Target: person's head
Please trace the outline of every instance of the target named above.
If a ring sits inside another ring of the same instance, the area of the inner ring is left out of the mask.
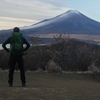
[[[20,29],[18,27],[14,27],[13,32],[20,32]]]

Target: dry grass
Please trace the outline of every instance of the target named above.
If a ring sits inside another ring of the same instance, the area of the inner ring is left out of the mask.
[[[19,72],[15,72],[14,79],[14,86],[12,87],[8,87],[7,80],[7,78],[8,72],[0,72],[0,100],[99,100],[100,98],[100,85],[99,81],[96,81],[93,76],[84,74],[78,75],[80,74],[74,73],[70,73],[54,74],[50,74],[46,72],[26,72],[27,82],[27,87],[21,87],[21,83],[19,79]]]

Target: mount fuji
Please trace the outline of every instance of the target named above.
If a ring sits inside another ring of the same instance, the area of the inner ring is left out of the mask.
[[[52,39],[55,34],[70,34],[71,39],[72,38],[85,40],[95,41],[96,40],[98,42],[100,39],[100,23],[86,16],[80,12],[76,10],[70,10],[66,12],[50,19],[46,19],[30,26],[22,27],[20,27],[22,33],[26,38],[30,40],[30,36],[31,37],[35,35],[39,35],[39,36],[41,35],[43,40],[44,39],[46,38],[43,36],[47,35],[46,36],[48,35],[47,40],[51,38],[50,36],[49,38],[50,34],[52,34]],[[0,33],[0,42],[3,42],[10,34],[11,36],[11,29],[7,30],[1,30]],[[93,36],[97,37],[95,39],[95,40]],[[44,33],[45,35],[43,35]],[[74,37],[73,35],[74,33]]]
[[[30,26],[20,28],[26,33],[31,34],[35,33],[34,34],[36,33],[41,34],[41,33],[48,34],[60,33],[61,34],[65,33],[66,34],[95,34],[93,35],[98,34],[100,34],[100,23],[90,18],[89,18],[78,11],[74,10],[70,10],[62,14],[50,19],[46,19],[38,23],[34,24]]]

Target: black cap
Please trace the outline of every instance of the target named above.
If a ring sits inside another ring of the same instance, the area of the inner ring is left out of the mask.
[[[17,27],[16,26],[13,30],[13,32],[20,32],[20,29]]]

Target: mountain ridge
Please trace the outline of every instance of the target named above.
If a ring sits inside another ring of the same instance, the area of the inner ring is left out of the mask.
[[[46,19],[39,22],[30,26],[22,28],[22,30],[27,30],[33,33],[48,33],[46,34],[53,33],[58,33],[62,34],[64,33],[68,34],[66,33],[71,34],[100,34],[99,32],[100,30],[100,23],[86,16],[78,11],[74,10],[70,10],[66,12],[50,19]]]
[[[49,38],[49,34],[53,34],[52,37],[52,39],[54,35],[56,34],[60,35],[58,34],[67,34],[71,36],[69,37],[75,38],[80,39],[80,38],[84,40],[85,38],[85,40],[89,38],[90,40],[93,39],[94,34],[96,36],[95,39],[100,40],[100,36],[99,38],[100,32],[100,22],[98,22],[88,17],[80,12],[76,10],[70,10],[66,12],[49,19],[45,19],[39,22],[29,26],[21,27],[20,28],[23,35],[29,40],[29,38],[34,36],[36,35],[40,36],[41,34],[43,39],[44,34],[48,36],[47,38]],[[10,30],[1,30],[0,33],[0,42],[4,40],[9,36],[11,35],[11,33],[12,29],[8,29]],[[74,33],[75,35],[75,36],[73,35]],[[78,36],[79,35],[81,36]],[[86,36],[83,36],[84,35]],[[87,36],[88,35],[90,36]]]

